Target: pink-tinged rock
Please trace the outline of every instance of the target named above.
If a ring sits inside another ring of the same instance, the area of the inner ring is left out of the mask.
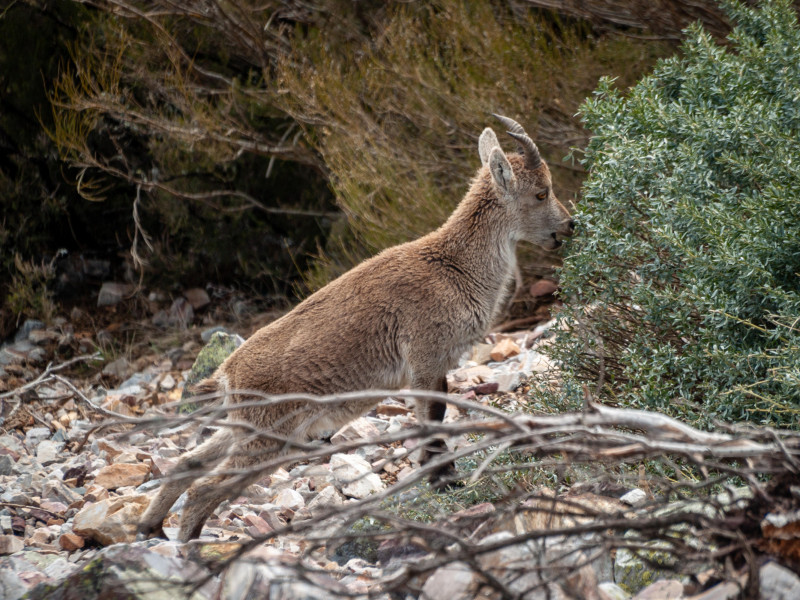
[[[541,297],[553,294],[558,288],[556,283],[547,279],[541,279],[530,286],[529,293],[534,297]]]
[[[171,472],[178,460],[174,458],[164,458],[157,456],[153,456],[151,468],[151,472],[155,478],[162,478]]]
[[[209,296],[205,290],[201,288],[192,288],[183,292],[183,295],[195,311],[205,307],[211,302]]]
[[[684,587],[681,582],[674,580],[660,580],[648,586],[637,594],[633,600],[679,600],[684,597]]]
[[[24,542],[22,538],[12,535],[0,535],[0,555],[6,555],[21,551],[24,547]]]
[[[474,393],[478,395],[482,395],[491,394],[497,392],[499,387],[499,384],[495,382],[491,382],[487,383],[484,383],[477,385],[473,388]]]
[[[60,548],[69,552],[82,548],[85,543],[85,539],[81,536],[71,532],[61,534],[58,541]]]
[[[88,486],[84,495],[83,499],[87,502],[95,502],[109,498],[109,493],[107,489],[101,486],[94,484]]]
[[[302,495],[293,489],[289,488],[285,488],[278,492],[278,494],[274,497],[272,503],[282,508],[287,508],[294,511],[306,505]]]
[[[104,467],[99,471],[95,479],[95,484],[109,490],[113,490],[121,487],[130,486],[137,486],[144,482],[150,470],[149,466],[144,464],[115,463]]]
[[[108,545],[124,542],[134,542],[136,534],[136,528],[144,511],[150,502],[147,495],[135,495],[103,500],[99,502],[88,504],[75,515],[73,522],[73,531],[77,534],[94,540],[103,545]]]
[[[352,421],[344,426],[331,437],[332,444],[339,444],[347,442],[374,439],[380,436],[380,432],[375,425],[371,423],[363,416]]]
[[[112,460],[124,451],[123,448],[116,443],[109,440],[103,439],[98,439],[98,447],[100,451],[105,451],[108,457]]]
[[[253,514],[248,514],[241,518],[247,524],[249,528],[252,528],[257,535],[268,535],[274,530],[265,519]]]
[[[43,500],[39,503],[40,508],[48,512],[53,513],[57,515],[63,515],[68,510],[68,506],[62,502],[56,501]]]
[[[104,282],[101,287],[98,297],[97,307],[116,305],[132,293],[134,289],[133,285],[129,284],[112,282]]]
[[[29,546],[41,548],[49,548],[54,537],[53,533],[46,528],[37,528],[26,541]]]

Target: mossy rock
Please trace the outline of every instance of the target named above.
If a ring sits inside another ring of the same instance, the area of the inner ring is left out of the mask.
[[[182,395],[182,401],[190,399],[194,396],[191,390],[194,385],[211,376],[227,357],[243,344],[244,340],[240,335],[223,332],[217,332],[212,335],[210,340],[199,353],[186,380]],[[192,412],[197,409],[197,404],[182,404],[178,412]]]

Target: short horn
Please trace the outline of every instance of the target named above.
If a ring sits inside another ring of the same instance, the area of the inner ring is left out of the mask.
[[[527,169],[536,169],[541,165],[542,161],[538,148],[531,138],[527,134],[508,131],[508,134],[518,141],[523,151],[525,158],[525,164]]]

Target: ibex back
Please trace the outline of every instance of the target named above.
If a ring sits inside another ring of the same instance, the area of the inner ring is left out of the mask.
[[[551,250],[573,233],[574,223],[553,192],[550,172],[534,143],[514,120],[498,117],[519,145],[520,154],[505,155],[492,129],[484,129],[479,140],[479,153],[482,164],[467,193],[452,215],[439,229],[415,241],[392,247],[359,265],[307,298],[288,314],[256,332],[220,366],[214,375],[198,387],[205,392],[216,391],[230,407],[229,421],[245,422],[288,439],[309,439],[339,427],[370,409],[374,401],[353,401],[333,407],[301,402],[235,408],[247,396],[229,394],[230,390],[255,390],[268,394],[306,393],[329,394],[368,389],[412,389],[446,391],[446,375],[464,351],[484,336],[502,306],[515,268],[515,246],[522,239]],[[180,524],[179,540],[185,541],[198,537],[208,516],[221,503],[267,473],[257,467],[285,451],[285,443],[247,435],[233,427],[223,427],[205,443],[181,457],[172,474],[185,476],[167,478],[143,516],[139,529],[141,534],[163,536],[162,522],[173,503],[188,486],[189,490]],[[419,420],[443,417],[442,405],[419,401],[415,404]],[[200,467],[215,470],[191,484],[187,473]]]

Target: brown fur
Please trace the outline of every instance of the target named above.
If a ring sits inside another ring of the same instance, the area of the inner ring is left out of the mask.
[[[574,225],[566,209],[553,194],[550,172],[544,161],[535,169],[527,169],[522,155],[504,155],[492,130],[485,129],[478,144],[483,164],[458,208],[439,229],[415,241],[392,247],[359,265],[307,298],[291,312],[256,332],[222,364],[212,378],[202,384],[204,391],[257,390],[266,394],[302,393],[329,394],[366,389],[395,389],[446,390],[445,375],[455,365],[460,355],[484,336],[501,307],[515,268],[515,245],[523,239],[550,249],[559,246],[559,237],[572,235]],[[234,427],[226,427],[193,451],[184,455],[143,516],[140,533],[162,535],[161,522],[176,499],[189,486],[188,498],[182,514],[179,537],[183,542],[198,536],[206,520],[216,506],[265,474],[256,467],[286,451],[278,441],[252,437]],[[306,440],[339,427],[372,408],[374,401],[352,401],[332,407],[300,402],[231,410],[229,418],[291,439]],[[425,402],[416,403],[419,420],[441,415],[442,411]],[[200,466],[217,470],[193,483],[185,474]],[[235,406],[244,396],[228,395],[225,401]],[[545,200],[536,198],[545,191]]]

